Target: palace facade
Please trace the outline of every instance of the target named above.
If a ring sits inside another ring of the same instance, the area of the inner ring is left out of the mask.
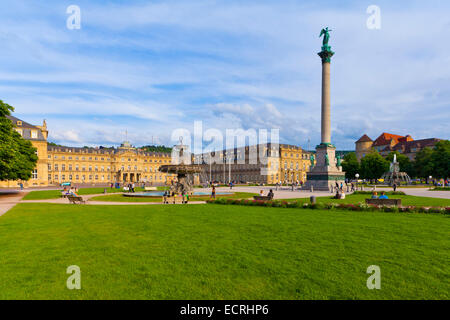
[[[158,172],[159,166],[171,163],[171,154],[167,153],[147,152],[132,146],[127,141],[117,148],[104,148],[100,147],[92,148],[82,148],[52,145],[47,143],[48,132],[45,120],[42,126],[32,125],[12,116],[7,116],[15,124],[15,130],[25,139],[30,141],[37,150],[38,160],[36,167],[33,171],[31,180],[23,182],[24,186],[31,187],[58,185],[64,182],[71,182],[75,184],[90,184],[129,183],[129,182],[154,184],[154,185],[170,183],[175,179],[174,175]],[[0,187],[18,187],[18,181],[0,181]]]
[[[249,146],[227,150],[201,154],[194,156],[194,162],[202,165],[204,171],[200,175],[200,182],[217,181],[224,183],[232,181],[236,182],[253,183],[261,183],[265,184],[305,182],[307,173],[310,167],[310,152],[304,151],[301,147],[287,144],[273,145],[269,143],[255,146]]]

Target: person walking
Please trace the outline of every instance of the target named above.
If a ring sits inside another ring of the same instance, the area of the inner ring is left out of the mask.
[[[397,185],[394,181],[393,187],[393,191],[396,192],[397,186]]]
[[[215,199],[216,195],[216,190],[214,185],[212,185],[211,198]]]

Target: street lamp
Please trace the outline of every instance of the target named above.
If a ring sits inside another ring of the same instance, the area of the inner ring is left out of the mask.
[[[359,176],[360,176],[357,172],[355,175],[356,180],[355,185],[356,183],[356,191],[358,186],[358,184],[357,186]]]
[[[430,174],[429,179],[429,184],[432,180],[432,176]]]

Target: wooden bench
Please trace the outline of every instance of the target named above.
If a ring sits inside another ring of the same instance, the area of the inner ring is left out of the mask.
[[[401,206],[401,199],[365,199],[365,203],[371,205],[384,206],[382,205],[391,206]]]
[[[269,201],[273,199],[273,197],[269,196],[253,196],[254,200]]]
[[[68,200],[72,203],[75,204],[79,203],[80,204],[85,204],[86,202],[81,196],[77,196],[67,195]]]
[[[158,189],[155,187],[144,187],[144,190],[147,191],[155,191]]]
[[[180,204],[184,203],[183,197],[179,196],[169,196],[163,197],[163,203],[170,204]]]

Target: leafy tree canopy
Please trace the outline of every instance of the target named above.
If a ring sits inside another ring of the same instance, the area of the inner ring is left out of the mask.
[[[361,171],[361,177],[365,179],[377,179],[381,177],[383,173],[387,172],[389,169],[389,162],[384,158],[376,151],[374,150],[361,159],[361,165],[360,163]]]
[[[0,180],[27,180],[31,178],[32,171],[35,167],[38,158],[36,154],[36,148],[33,147],[30,141],[23,139],[21,135],[14,130],[14,126],[11,120],[5,116],[10,115],[14,108],[0,100]]]
[[[170,153],[172,152],[172,148],[164,146],[165,145],[156,146],[158,145],[149,145],[145,146],[142,146],[140,149],[147,152],[155,152]]]
[[[346,178],[350,179],[354,178],[356,173],[359,173],[360,169],[360,165],[357,159],[355,152],[351,152],[346,154],[343,159],[342,165],[343,171],[345,171]]]

